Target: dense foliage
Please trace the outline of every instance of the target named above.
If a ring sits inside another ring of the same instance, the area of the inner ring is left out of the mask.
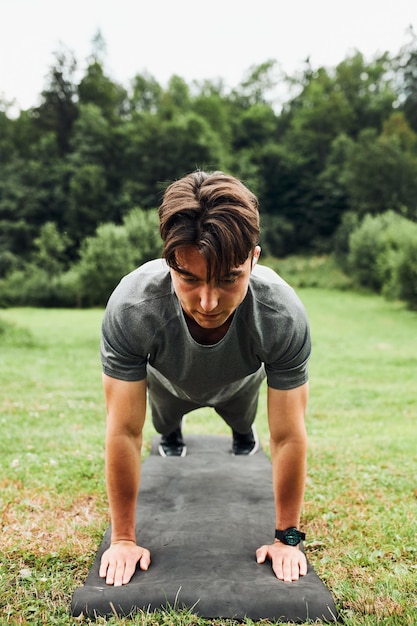
[[[250,69],[244,82],[230,90],[219,80],[188,83],[174,74],[165,88],[147,73],[135,76],[128,87],[116,83],[106,74],[100,38],[80,80],[77,62],[67,50],[58,51],[38,106],[12,117],[8,103],[0,104],[0,307],[12,304],[77,305],[102,304],[122,274],[159,251],[155,211],[166,183],[196,168],[224,170],[242,179],[259,197],[262,215],[264,253],[275,256],[336,253],[350,271],[360,244],[349,236],[366,218],[391,212],[414,224],[417,220],[417,38],[411,30],[408,41],[395,57],[386,53],[368,61],[357,51],[333,68],[312,68],[308,61],[298,76],[283,76],[274,60]],[[379,280],[356,271],[359,282],[371,288],[387,290]],[[285,84],[289,98],[278,107],[271,94]],[[370,234],[362,237],[363,245],[372,246],[375,232],[367,221],[361,228]],[[415,229],[411,229],[405,248],[416,258]],[[403,295],[417,290],[414,283],[395,292]],[[409,270],[394,271],[390,280],[396,280]]]

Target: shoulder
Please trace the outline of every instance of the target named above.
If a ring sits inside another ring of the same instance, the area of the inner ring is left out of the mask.
[[[254,267],[252,271],[251,277],[257,281],[272,284],[284,286],[289,286],[284,279],[273,270],[269,267],[258,263]]]
[[[266,266],[258,265],[252,271],[245,315],[245,320],[248,330],[266,367],[268,386],[277,389],[289,389],[297,387],[305,383],[308,379],[307,365],[311,350],[311,341],[308,317],[303,304],[293,288],[275,272]]]
[[[263,265],[257,264],[252,271],[250,282],[250,291],[254,299],[260,304],[268,308],[270,307],[275,310],[282,310],[286,308],[293,309],[304,309],[302,304],[294,289],[280,276],[272,269]]]
[[[107,307],[116,305],[123,308],[127,308],[145,301],[151,301],[171,294],[171,282],[169,269],[166,263],[163,259],[155,259],[144,264],[123,277],[111,295]]]

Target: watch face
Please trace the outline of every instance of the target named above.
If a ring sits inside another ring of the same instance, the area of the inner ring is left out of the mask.
[[[294,546],[298,545],[300,543],[300,539],[299,532],[295,528],[293,529],[289,529],[285,534],[285,541],[287,545]]]

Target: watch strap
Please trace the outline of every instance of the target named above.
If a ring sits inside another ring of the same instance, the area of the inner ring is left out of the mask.
[[[290,545],[297,545],[301,540],[305,540],[306,536],[304,532],[299,531],[296,527],[291,527],[284,530],[275,529],[275,538],[285,544]],[[291,542],[287,540],[288,535],[289,536],[293,537]],[[294,542],[294,538],[299,541]]]

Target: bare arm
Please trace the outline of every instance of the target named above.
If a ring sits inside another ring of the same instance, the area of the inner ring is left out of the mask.
[[[150,554],[148,550],[136,545],[135,530],[135,516],[136,502],[140,481],[142,431],[146,413],[146,380],[134,382],[122,381],[103,375],[103,382],[107,412],[106,441],[106,481],[112,525],[111,547],[103,554],[100,570],[100,576],[105,577],[108,584],[122,585],[128,583],[135,570],[138,561],[142,569],[148,569],[150,562]]]
[[[276,518],[276,528],[282,530],[291,527],[299,527],[305,487],[306,469],[307,438],[304,420],[308,396],[308,383],[297,388],[285,391],[268,388],[268,417],[270,433],[270,445],[272,461],[273,483]],[[260,547],[257,553],[258,562],[264,562],[267,557],[271,558],[273,568],[277,577],[286,581],[295,580],[306,573],[306,561],[302,552],[296,547],[287,546],[275,540],[272,545]]]

